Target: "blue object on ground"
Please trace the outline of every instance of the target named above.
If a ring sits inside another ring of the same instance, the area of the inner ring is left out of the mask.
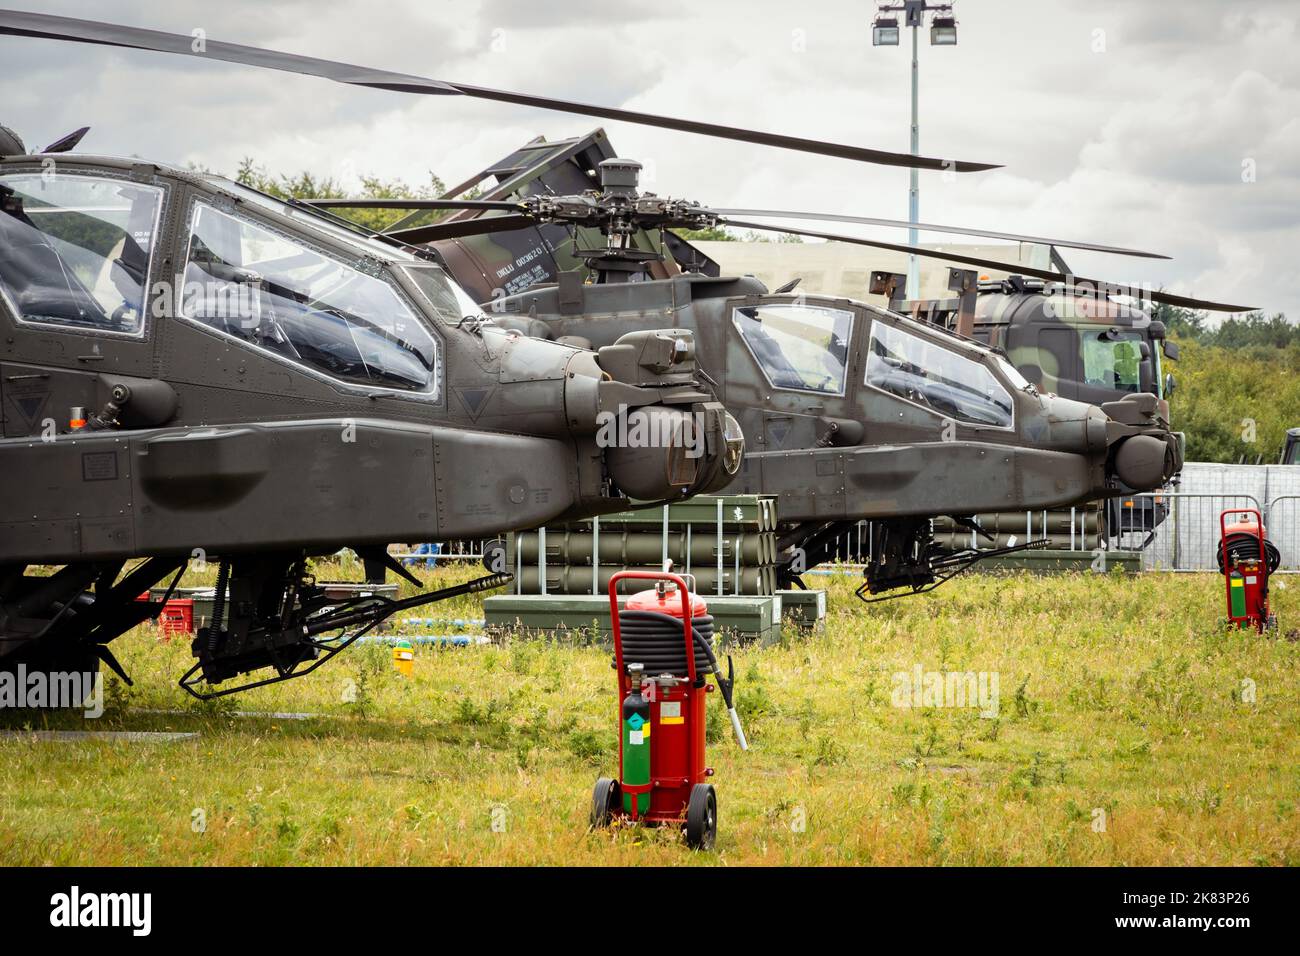
[[[366,643],[393,645],[403,640],[413,645],[433,645],[462,647],[490,643],[490,639],[484,635],[366,635],[356,640],[357,644]]]
[[[436,567],[436,556],[440,554],[441,544],[437,542],[430,543],[421,543],[416,546],[413,553],[415,555],[430,555],[423,561],[427,570]],[[420,557],[407,557],[403,559],[403,563],[407,565],[414,565],[419,563]]]

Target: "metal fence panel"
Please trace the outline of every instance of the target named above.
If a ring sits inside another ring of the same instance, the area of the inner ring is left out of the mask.
[[[1216,571],[1219,534],[1219,516],[1223,511],[1241,508],[1262,510],[1257,499],[1250,494],[1201,494],[1181,492],[1176,493],[1160,492],[1146,493],[1133,497],[1159,500],[1166,510],[1164,519],[1156,529],[1150,543],[1142,552],[1144,570],[1193,571]]]
[[[1281,560],[1278,571],[1287,572],[1300,572],[1300,494],[1277,495],[1269,502],[1265,522],[1268,539],[1279,549]]]
[[[1227,464],[1200,462],[1186,462],[1176,485],[1170,491],[1186,494],[1228,496],[1247,495],[1259,502],[1265,502],[1268,497],[1268,466]]]
[[[1300,468],[1295,466],[1231,464],[1188,462],[1184,467],[1175,493],[1159,492],[1141,496],[1165,499],[1170,512],[1144,553],[1144,567],[1151,569],[1217,571],[1216,553],[1219,536],[1219,514],[1224,510],[1243,507],[1258,508],[1264,515],[1268,537],[1282,552],[1282,571],[1300,571]]]

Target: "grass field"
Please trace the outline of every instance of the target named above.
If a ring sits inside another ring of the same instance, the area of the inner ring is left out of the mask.
[[[1282,633],[1269,639],[1222,630],[1222,579],[1209,575],[1016,577],[968,576],[931,595],[864,608],[852,598],[853,577],[819,577],[831,590],[827,630],[802,638],[789,627],[780,646],[736,651],[738,699],[752,748],[741,754],[716,709],[710,729],[720,808],[719,846],[712,854],[691,853],[673,832],[629,828],[592,834],[586,827],[594,778],[615,769],[615,685],[606,651],[519,637],[502,646],[419,650],[412,680],[394,673],[386,646],[359,646],[302,680],[203,705],[186,697],[174,681],[190,664],[187,642],[161,643],[157,630],[144,626],[113,645],[136,685],[109,680],[102,719],[9,712],[8,728],[197,731],[198,738],[167,743],[106,740],[49,741],[20,734],[0,738],[0,863],[5,864],[841,864],[1293,865],[1300,862],[1300,580],[1273,593]],[[996,673],[1000,695],[995,719],[967,707],[895,707],[895,673],[923,670]],[[414,613],[449,618],[480,617],[471,597]],[[428,576],[444,585],[474,575],[458,568]],[[243,712],[307,712],[300,720]]]

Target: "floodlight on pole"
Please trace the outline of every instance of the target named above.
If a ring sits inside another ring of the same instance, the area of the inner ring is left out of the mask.
[[[926,13],[932,14],[930,45],[951,46],[956,44],[956,24],[951,3],[929,3],[925,0],[898,0],[878,3],[872,31],[873,46],[899,46],[899,27],[896,14],[904,14],[904,24],[912,30],[910,152],[919,156],[918,88],[919,84],[918,35]],[[917,168],[910,170],[909,207],[909,223],[919,223],[919,178]],[[917,256],[909,255],[907,294],[910,299],[919,299],[919,265]],[[909,247],[918,246],[918,229],[909,228]]]
[[[899,45],[900,33],[898,22],[896,18],[879,16],[873,21],[872,40],[874,46],[895,46]]]
[[[930,45],[957,45],[956,20],[950,16],[932,18]]]

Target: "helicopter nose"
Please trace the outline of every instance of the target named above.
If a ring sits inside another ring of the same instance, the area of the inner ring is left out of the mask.
[[[738,423],[719,403],[698,402],[686,407],[646,406],[629,411],[622,418],[610,421],[617,427],[600,432],[597,443],[605,445],[605,458],[610,475],[626,495],[639,500],[652,501],[717,491],[726,486],[738,471],[744,450],[744,439]]]
[[[1133,393],[1118,401],[1106,403],[1098,409],[1107,417],[1106,429],[1110,450],[1107,460],[1107,477],[1116,479],[1135,491],[1148,491],[1162,487],[1181,470],[1182,456],[1178,441],[1167,422],[1167,406],[1153,395]]]
[[[1039,445],[1085,455],[1099,469],[1096,473],[1109,487],[1119,482],[1134,492],[1153,490],[1165,485],[1181,468],[1181,455],[1176,437],[1171,431],[1154,396],[1133,395],[1119,401],[1097,406],[1055,396],[1041,396],[1045,426],[1032,419],[1025,433]]]
[[[1143,434],[1124,439],[1117,448],[1113,457],[1113,474],[1126,485],[1138,491],[1147,491],[1159,488],[1171,478],[1175,470],[1172,451],[1168,443],[1152,435]]]

